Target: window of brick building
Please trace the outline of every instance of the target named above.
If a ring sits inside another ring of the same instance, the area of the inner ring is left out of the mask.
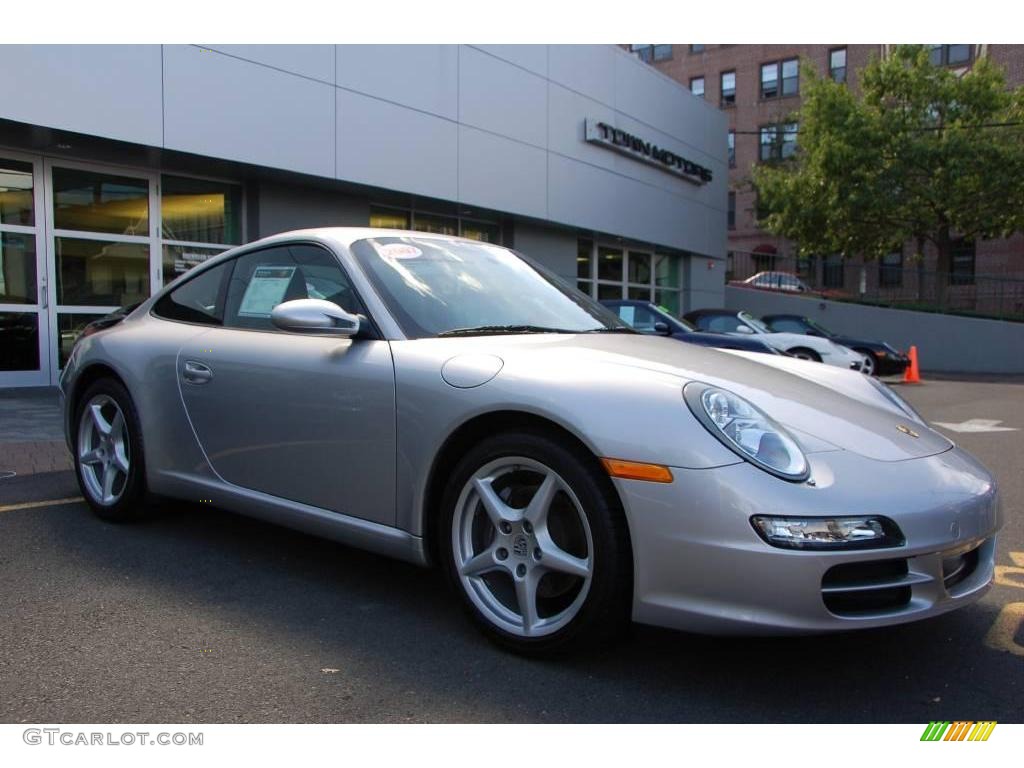
[[[901,287],[903,283],[903,255],[902,251],[895,251],[882,256],[879,261],[879,273],[878,278],[880,287],[886,288],[891,287]]]
[[[690,90],[694,95],[703,97],[705,92],[705,78],[702,76],[698,77],[690,78]]]
[[[705,51],[706,46],[703,44],[690,44],[690,51],[692,54],[701,53]]]
[[[842,288],[844,284],[844,266],[841,254],[830,254],[824,260],[822,274],[822,283],[824,288]]]
[[[727,226],[729,230],[734,230],[736,227],[736,193],[731,190],[728,194],[728,203]]]
[[[793,123],[762,125],[760,131],[760,161],[765,162],[784,160],[790,158],[796,150],[798,130],[798,123]]]
[[[847,75],[847,48],[830,49],[829,56],[829,75],[834,82],[841,83],[845,83]]]
[[[728,155],[728,168],[736,168],[736,135],[734,130],[729,130],[727,139]]]
[[[971,48],[970,44],[933,44],[929,46],[929,54],[931,63],[937,66],[952,66],[969,64],[971,59]]]
[[[767,99],[777,98],[781,96],[792,96],[799,93],[799,60],[794,58],[777,62],[773,62],[761,65],[761,99]]]
[[[966,239],[960,239],[953,244],[952,249],[951,271],[949,277],[949,285],[973,285],[975,281],[975,260],[976,254],[975,241]]]
[[[672,44],[632,44],[630,47],[631,52],[643,61],[649,63],[656,61],[664,61],[672,58]]]
[[[722,108],[735,106],[736,100],[736,75],[735,71],[731,71],[721,73],[721,96],[720,103]]]

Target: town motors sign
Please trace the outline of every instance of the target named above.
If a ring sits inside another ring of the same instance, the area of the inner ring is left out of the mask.
[[[712,171],[708,168],[685,158],[672,151],[604,122],[591,118],[585,118],[585,138],[587,142],[603,146],[639,161],[652,165],[675,175],[693,184],[702,185],[712,180]]]

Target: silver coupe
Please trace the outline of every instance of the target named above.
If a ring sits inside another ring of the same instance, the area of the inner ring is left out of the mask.
[[[708,633],[817,632],[875,627],[931,617],[976,601],[990,585],[1000,512],[993,478],[975,460],[932,429],[893,390],[861,374],[789,358],[716,350],[634,333],[615,316],[535,262],[506,248],[465,239],[403,231],[330,228],[281,234],[228,251],[193,269],[133,310],[83,333],[62,374],[67,438],[83,493],[100,518],[125,522],[145,515],[148,495],[207,503],[443,570],[474,621],[489,637],[518,652],[543,653],[613,637],[633,621]]]

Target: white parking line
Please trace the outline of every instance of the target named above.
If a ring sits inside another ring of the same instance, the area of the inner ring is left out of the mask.
[[[938,426],[948,430],[960,433],[976,433],[1018,431],[1019,428],[998,426],[1003,423],[1001,420],[985,419],[976,418],[957,423],[933,422],[936,426]]]
[[[0,506],[0,513],[35,508],[70,504],[84,501],[83,497],[71,497],[59,499],[48,500]]]

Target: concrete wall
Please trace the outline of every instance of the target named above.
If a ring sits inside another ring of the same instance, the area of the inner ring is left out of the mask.
[[[726,249],[726,116],[699,97],[616,46],[446,46],[442,45],[322,46],[212,45],[148,46],[0,46],[0,70],[19,75],[0,79],[0,118],[459,202],[722,258]],[[714,180],[702,187],[584,140],[584,119],[602,119],[712,169]]]
[[[1024,324],[922,312],[873,307],[856,304],[790,296],[779,293],[725,286],[725,307],[746,310],[757,316],[780,313],[795,313],[817,320],[836,333],[888,342],[898,349],[905,350],[911,345],[917,345],[920,366],[924,371],[1015,374],[1024,374]]]

